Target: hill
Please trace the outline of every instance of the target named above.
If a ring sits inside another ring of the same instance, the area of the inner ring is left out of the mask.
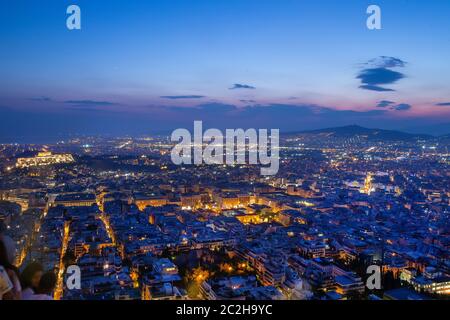
[[[315,130],[304,131],[293,133],[289,133],[289,135],[294,134],[317,135],[324,135],[330,137],[332,136],[338,138],[350,138],[358,136],[363,136],[370,140],[393,141],[408,141],[420,139],[426,140],[434,138],[433,136],[424,134],[417,134],[407,133],[399,131],[391,130],[368,128],[363,127],[356,125],[351,125],[347,126],[321,129]]]

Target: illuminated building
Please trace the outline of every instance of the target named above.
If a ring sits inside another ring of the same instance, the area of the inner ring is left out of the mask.
[[[364,284],[361,278],[355,275],[353,275],[349,273],[350,274],[340,275],[335,277],[336,287],[336,291],[338,294],[345,295],[351,292],[360,292],[360,293],[364,292],[365,288]]]
[[[50,165],[67,163],[71,163],[75,161],[71,154],[53,154],[50,152],[45,151],[43,152],[39,152],[36,157],[24,158],[18,158],[16,164],[16,168],[26,168],[36,166],[45,166]]]
[[[241,194],[233,192],[234,193],[224,193],[217,194],[214,198],[219,208],[223,209],[223,210],[240,208],[255,203],[255,201],[254,196],[253,196],[249,194]]]
[[[368,172],[366,178],[365,177],[364,187],[362,191],[364,193],[370,195],[373,190],[374,192],[374,189],[372,184],[373,176],[372,178],[372,173]]]
[[[431,279],[421,276],[411,279],[411,283],[416,291],[442,295],[450,295],[450,277],[441,276],[437,278]]]
[[[181,207],[184,208],[191,209],[195,209],[201,207],[202,203],[202,195],[200,194],[191,194],[187,195],[181,195],[180,197],[181,203]]]
[[[295,222],[301,224],[306,224],[306,221],[301,212],[296,210],[283,210],[276,216],[275,220],[280,223],[284,226],[288,226]]]
[[[69,193],[71,194],[66,194],[58,195],[55,199],[51,205],[52,206],[62,205],[68,207],[82,207],[86,206],[88,207],[93,205],[96,204],[96,198],[94,194],[90,193]]]
[[[134,200],[134,204],[140,209],[138,210],[143,210],[147,207],[149,206],[154,207],[159,207],[168,204],[168,200],[167,196],[163,195],[149,194],[136,194],[133,196]]]
[[[29,195],[27,194],[22,194],[9,193],[2,195],[1,200],[3,200],[15,203],[19,205],[20,205],[22,211],[24,211],[28,209],[29,205]]]
[[[242,223],[245,224],[258,224],[263,222],[259,214],[238,214],[234,216]]]
[[[166,258],[156,260],[153,264],[153,267],[154,271],[161,274],[162,275],[178,275],[178,269],[176,265],[168,259]]]
[[[416,275],[416,270],[412,268],[404,268],[400,274],[400,280],[403,281],[408,282],[406,283],[411,283],[411,281]]]
[[[287,187],[287,194],[290,195],[294,195],[302,197],[307,198],[313,197],[314,193],[312,190],[305,190],[305,189],[290,185],[290,186]]]
[[[237,248],[235,252],[238,257],[246,262],[249,266],[255,270],[259,280],[264,286],[279,286],[285,281],[287,264],[283,256],[274,250],[263,248],[257,245],[250,245],[248,246],[241,246]]]

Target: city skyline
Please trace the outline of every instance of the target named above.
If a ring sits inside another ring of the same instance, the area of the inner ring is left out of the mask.
[[[449,236],[449,137],[434,138],[353,127],[280,136],[279,169],[275,175],[263,176],[259,165],[238,160],[224,164],[175,164],[171,154],[175,144],[166,137],[124,138],[83,137],[46,145],[0,145],[0,223],[17,246],[10,252],[20,272],[37,262],[58,279],[47,299],[65,300],[171,300],[186,303],[198,300],[257,300],[271,302],[278,300],[389,300],[412,300],[447,299],[450,291]],[[20,297],[25,300],[37,299],[24,294]],[[218,154],[228,158],[229,153],[223,150]]]
[[[0,12],[1,34],[5,49],[0,54],[1,75],[0,80],[0,135],[2,142],[29,141],[40,142],[45,139],[90,134],[135,135],[192,126],[193,120],[203,120],[207,126],[220,128],[253,127],[278,128],[282,131],[297,131],[356,124],[368,127],[437,134],[450,134],[450,97],[448,89],[450,70],[447,59],[450,54],[448,3],[436,2],[424,5],[417,1],[378,1],[382,14],[382,30],[368,30],[366,25],[368,1],[337,3],[333,1],[283,1],[282,5],[277,1],[205,1],[132,2],[110,1],[106,4],[92,1],[77,1],[82,13],[82,29],[70,31],[65,27],[67,0],[46,6],[46,1],[16,1]]]

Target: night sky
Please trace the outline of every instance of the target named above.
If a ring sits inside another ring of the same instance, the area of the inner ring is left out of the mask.
[[[205,126],[222,128],[251,127],[279,128],[285,131],[295,131],[351,124],[392,129],[450,134],[450,1],[391,0],[387,1],[263,0],[174,0],[154,1],[140,0],[118,1],[88,0],[15,0],[0,2],[0,142],[39,140],[77,134],[141,134],[183,127],[191,128],[193,120],[205,120]],[[382,30],[367,30],[366,25],[366,10],[369,4],[378,4],[382,11]],[[72,3],[81,7],[82,29],[70,31],[66,27],[66,9]]]

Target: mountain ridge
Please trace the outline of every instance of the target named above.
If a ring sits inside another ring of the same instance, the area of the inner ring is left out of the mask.
[[[404,131],[382,129],[374,128],[368,128],[357,125],[346,125],[348,126],[335,127],[311,130],[300,131],[294,132],[286,132],[285,135],[294,135],[296,134],[311,135],[315,134],[320,135],[334,136],[340,138],[347,138],[352,137],[357,135],[362,136],[367,136],[368,139],[375,140],[405,140],[422,139],[426,140],[435,138],[437,138],[433,136],[428,134],[421,134],[402,132]]]

